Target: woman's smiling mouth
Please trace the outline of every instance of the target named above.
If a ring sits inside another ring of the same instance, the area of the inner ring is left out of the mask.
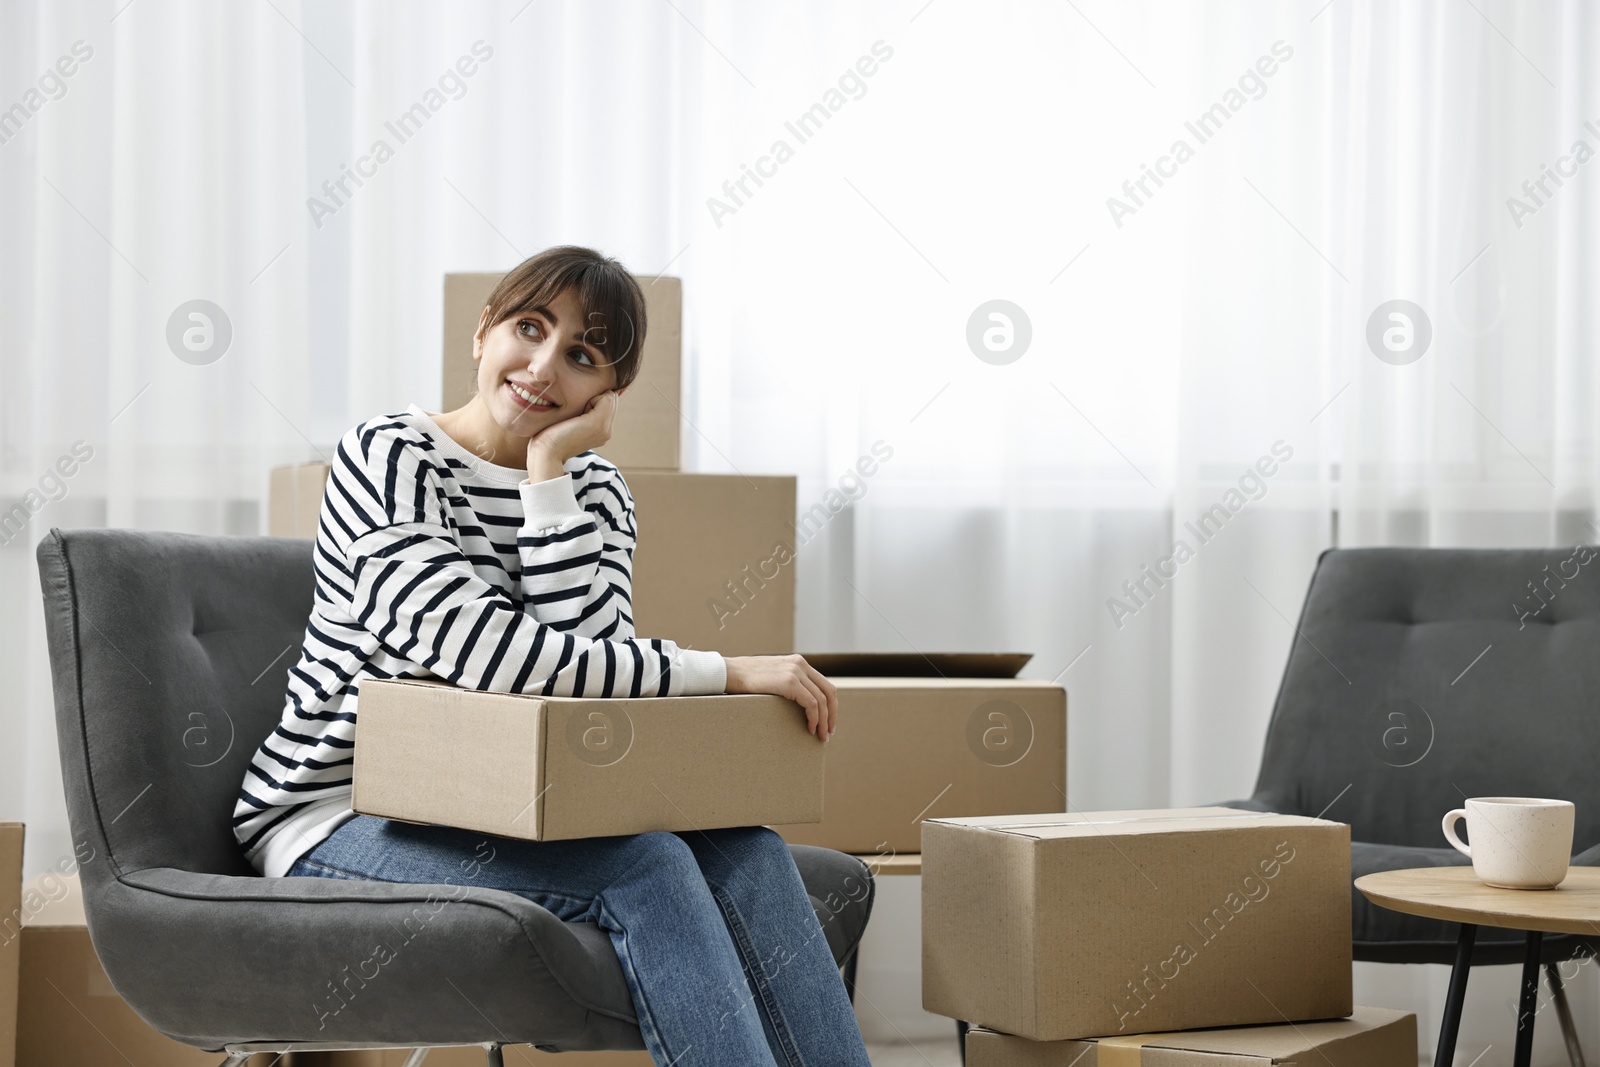
[[[527,388],[515,382],[507,380],[506,384],[516,403],[525,408],[540,410],[552,410],[560,406],[537,395]]]

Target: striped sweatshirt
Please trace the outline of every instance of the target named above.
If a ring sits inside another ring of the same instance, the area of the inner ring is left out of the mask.
[[[349,818],[359,682],[365,678],[436,678],[473,690],[595,697],[694,695],[724,691],[726,662],[715,652],[686,649],[664,639],[635,639],[631,610],[631,564],[636,535],[633,499],[617,467],[590,451],[566,461],[564,475],[530,485],[525,470],[494,466],[453,441],[415,404],[408,411],[363,422],[341,438],[327,481],[314,548],[315,592],[300,654],[290,669],[281,721],[252,757],[234,809],[234,832],[252,866],[267,876],[284,876],[295,861]]]

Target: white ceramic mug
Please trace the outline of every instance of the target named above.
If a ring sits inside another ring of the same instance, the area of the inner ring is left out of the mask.
[[[1567,876],[1574,833],[1575,806],[1569,801],[1537,798],[1483,797],[1467,799],[1465,809],[1454,809],[1443,817],[1442,832],[1451,845],[1471,859],[1476,876],[1490,886],[1513,889],[1547,889],[1557,887]],[[1456,832],[1455,822],[1466,819],[1470,845],[1461,841]]]

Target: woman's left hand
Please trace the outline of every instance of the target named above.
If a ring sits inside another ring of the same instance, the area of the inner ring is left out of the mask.
[[[618,405],[618,392],[609,390],[593,397],[581,414],[552,424],[530,438],[527,447],[527,457],[531,480],[541,480],[534,477],[536,460],[553,461],[558,471],[565,461],[583,452],[603,446],[610,440],[615,415]]]

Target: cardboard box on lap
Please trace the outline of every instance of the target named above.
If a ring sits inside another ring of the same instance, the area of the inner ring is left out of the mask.
[[[430,682],[368,680],[361,682],[355,740],[353,810],[413,822],[447,825],[529,840],[558,840],[648,832],[817,821],[823,810],[824,744],[806,730],[804,713],[789,699],[768,695],[588,699],[482,693]]]
[[[1215,808],[930,819],[922,827],[923,1004],[926,1010],[1037,1041],[1343,1017],[1352,1011],[1350,827],[1325,820]]]
[[[1415,1067],[1417,1056],[1417,1022],[1414,1014],[1384,1008],[1357,1006],[1349,1019],[1066,1041],[1038,1042],[981,1028],[967,1032],[966,1067],[1277,1067],[1289,1065],[1328,1067]]]
[[[1051,682],[1006,678],[896,678],[830,677],[839,694],[838,730],[827,743],[826,808],[821,823],[776,828],[790,843],[818,845],[852,853],[913,854],[922,851],[921,820],[949,815],[1002,815],[1066,809],[1066,691]]]

